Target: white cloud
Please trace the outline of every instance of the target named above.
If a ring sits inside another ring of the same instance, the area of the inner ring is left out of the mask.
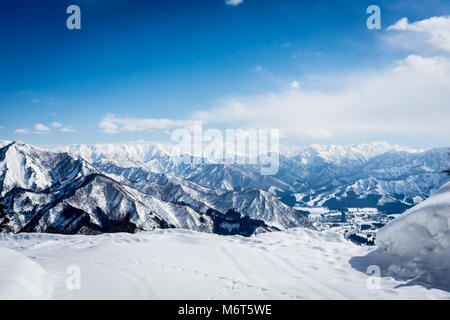
[[[337,84],[338,88],[317,90],[301,88],[294,90],[288,89],[281,92],[230,98],[225,99],[213,109],[195,112],[191,118],[234,127],[251,128],[280,128],[282,137],[296,139],[325,139],[333,137],[343,137],[352,138],[363,135],[395,135],[428,137],[433,136],[450,137],[450,127],[448,123],[450,112],[448,106],[450,99],[450,59],[443,57],[428,58],[416,55],[411,55],[406,58],[383,70],[354,72],[331,77],[333,82]]]
[[[70,133],[75,132],[77,131],[70,126],[67,126],[63,127],[63,124],[59,122],[53,122],[52,125],[53,128],[57,129],[61,132]]]
[[[24,134],[29,134],[38,135],[50,133],[52,131],[51,128],[41,123],[39,123],[34,126],[34,130],[31,130],[26,128],[22,128],[15,130],[15,133]],[[63,127],[62,123],[56,122],[51,123],[51,127],[55,129],[59,129],[60,132],[67,132],[65,133],[72,132],[76,132],[76,130],[69,126]]]
[[[109,114],[103,118],[99,125],[102,132],[109,134],[117,134],[121,132],[145,132],[143,131],[151,132],[155,130],[164,130],[179,127],[186,127],[192,125],[193,121],[187,120],[160,119],[146,118],[118,118],[113,114]]]
[[[0,126],[0,130],[4,129],[5,127],[1,125]]]
[[[76,132],[76,130],[71,127],[64,127],[60,128],[61,133],[62,132],[69,133]]]
[[[238,6],[239,4],[243,3],[243,0],[225,0],[225,2],[227,5],[234,6]]]
[[[298,81],[292,81],[290,85],[291,88],[295,89],[300,88],[300,85]]]
[[[40,124],[36,124],[35,126],[35,130],[38,132],[46,132],[50,131],[50,128],[44,125],[39,123]]]
[[[395,46],[401,46],[410,49],[418,50],[425,49],[429,50],[431,45],[432,48],[448,51],[450,51],[450,16],[442,16],[438,17],[434,17],[410,23],[407,18],[403,18],[386,29],[389,31],[387,40]]]
[[[16,128],[15,133],[24,134],[32,134],[32,132],[28,129],[17,129]]]

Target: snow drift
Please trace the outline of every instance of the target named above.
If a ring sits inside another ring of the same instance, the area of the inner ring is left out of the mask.
[[[400,276],[411,277],[419,277],[423,280],[430,283],[436,283],[441,285],[450,286],[450,182],[448,182],[432,196],[418,205],[410,209],[378,231],[377,242],[378,247],[393,256],[401,259],[389,267],[389,271]]]

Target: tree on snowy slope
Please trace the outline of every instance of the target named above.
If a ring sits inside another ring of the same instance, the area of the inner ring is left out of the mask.
[[[450,168],[449,168],[445,170],[443,171],[448,174],[450,177]],[[450,156],[450,151],[448,154],[449,158]]]
[[[7,209],[7,206],[3,205],[4,198],[2,197],[0,197],[0,232],[2,231],[4,227],[9,221],[9,220],[6,216],[6,214],[4,210]]]

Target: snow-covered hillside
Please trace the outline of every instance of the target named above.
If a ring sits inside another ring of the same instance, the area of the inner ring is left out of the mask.
[[[260,234],[249,238],[234,236],[228,237],[182,230],[164,230],[131,234],[105,234],[97,236],[71,236],[38,234],[0,235],[0,247],[16,251],[17,259],[4,259],[11,256],[10,251],[0,250],[0,284],[7,282],[8,286],[0,285],[0,297],[47,298],[56,299],[450,299],[449,292],[417,285],[408,287],[407,282],[384,276],[373,283],[370,273],[366,273],[367,267],[366,255],[374,249],[353,245],[338,234],[331,232],[317,232],[304,229],[290,229],[289,231]],[[360,257],[360,261],[356,264],[353,257]],[[79,278],[80,289],[76,289]]]
[[[418,205],[407,211],[378,231],[377,238],[377,243],[378,247],[393,256],[398,258],[398,261],[390,266],[390,271],[400,276],[413,277],[419,277],[424,281],[430,283],[439,284],[450,289],[450,181],[429,198]]]
[[[51,298],[52,284],[47,281],[46,276],[46,271],[38,264],[26,256],[16,251],[0,247],[0,299],[3,300],[38,299],[47,299]]]

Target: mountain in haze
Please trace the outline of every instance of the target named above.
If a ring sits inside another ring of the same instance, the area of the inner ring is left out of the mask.
[[[162,228],[181,228],[221,234],[233,234],[250,235],[260,231],[282,230],[298,226],[313,228],[309,220],[268,192],[258,189],[248,189],[240,191],[206,188],[195,183],[161,173],[116,167],[111,163],[107,173],[84,159],[64,152],[51,152],[18,142],[2,142],[0,150],[0,190],[7,206],[6,216],[0,223],[2,232],[35,232],[95,234],[105,232],[132,232]]]
[[[378,142],[356,145],[314,145],[294,151],[288,149],[280,153],[280,168],[275,176],[264,176],[260,174],[260,167],[256,165],[234,164],[220,164],[208,159],[203,164],[183,163],[181,156],[173,156],[173,146],[148,142],[137,142],[128,144],[72,145],[58,149],[81,157],[103,171],[121,174],[117,168],[122,168],[122,173],[134,169],[136,179],[139,172],[152,172],[171,175],[197,184],[204,187],[222,189],[230,191],[240,191],[250,188],[262,189],[277,195],[282,201],[291,206],[297,204],[303,206],[323,206],[333,209],[345,209],[351,207],[374,207],[385,213],[400,213],[425,199],[449,179],[442,171],[450,166],[450,160],[447,155],[449,148],[437,148],[418,150],[389,144],[385,142]]]

